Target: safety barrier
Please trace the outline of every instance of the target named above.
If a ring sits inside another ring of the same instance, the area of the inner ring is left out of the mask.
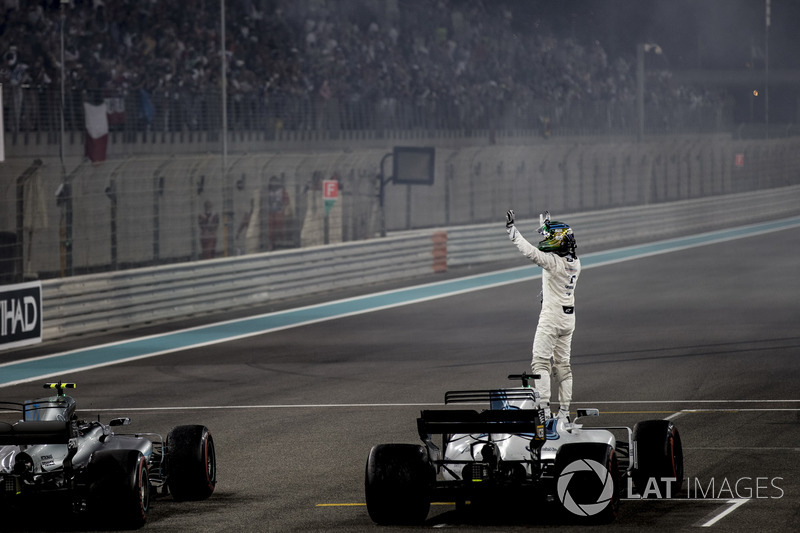
[[[800,213],[800,185],[780,188],[694,199],[675,202],[625,207],[607,210],[569,214],[554,213],[552,218],[567,221],[577,236],[579,254],[620,246],[654,241],[684,235],[691,235],[726,228],[789,217]],[[498,237],[498,224],[448,228],[447,266],[454,267],[505,259],[517,253]],[[536,239],[535,228],[539,225],[537,220],[517,220],[517,226],[521,233],[532,241]]]
[[[44,281],[43,286],[44,340],[59,338],[75,334],[159,321],[257,304],[403,277],[412,277],[431,272],[434,264],[432,234],[423,232],[396,236],[379,240],[353,242],[335,246],[324,246],[146,268]]]
[[[502,223],[503,213],[499,213],[496,224],[420,230],[390,235],[386,238],[250,255],[48,280],[43,282],[43,337],[45,341],[77,335],[186,317],[199,314],[264,304],[290,298],[324,293],[333,290],[413,278],[454,267],[518,259],[516,250],[507,241]],[[609,247],[655,240],[796,215],[800,212],[800,186],[788,187],[675,202],[575,214],[556,214],[574,227],[582,253]],[[518,224],[523,233],[535,239],[534,220],[520,220]]]

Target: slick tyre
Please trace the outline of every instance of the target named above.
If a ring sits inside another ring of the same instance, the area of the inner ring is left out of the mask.
[[[578,443],[564,445],[559,449],[556,459],[556,494],[567,516],[585,523],[609,523],[615,520],[619,511],[621,485],[619,468],[615,450],[612,446],[602,443]]]
[[[681,438],[678,429],[670,420],[650,420],[637,423],[633,430],[633,440],[636,445],[638,466],[633,470],[632,475],[635,487],[639,495],[648,498],[656,497],[661,498],[673,497],[682,490],[683,480],[683,455]]]
[[[207,427],[200,425],[186,425],[173,428],[167,436],[166,447],[167,482],[170,493],[176,501],[194,501],[208,499],[214,491],[216,484],[216,459],[214,441]]]
[[[149,474],[146,460],[139,450],[107,450],[98,452],[93,455],[88,467],[89,475],[91,480],[89,505],[91,513],[103,524],[110,524],[119,529],[139,529],[145,524],[150,505],[150,491]]]
[[[375,523],[383,525],[418,525],[424,523],[429,511],[431,491],[435,480],[435,471],[430,463],[425,448],[419,445],[407,444],[383,444],[372,447],[368,457],[365,475],[365,492],[368,514]]]

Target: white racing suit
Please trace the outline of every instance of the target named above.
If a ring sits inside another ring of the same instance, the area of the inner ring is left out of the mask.
[[[512,225],[508,230],[509,236],[520,252],[542,268],[542,306],[532,348],[532,372],[541,375],[541,379],[537,380],[536,387],[540,394],[542,401],[549,405],[551,393],[551,373],[559,382],[558,396],[560,412],[567,415],[572,396],[572,374],[570,361],[571,343],[575,325],[574,292],[581,269],[581,264],[579,259],[570,255],[563,257],[553,253],[543,252],[526,240]]]

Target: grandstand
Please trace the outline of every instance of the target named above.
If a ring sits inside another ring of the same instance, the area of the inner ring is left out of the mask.
[[[3,191],[0,219],[2,271],[7,279],[45,278],[202,259],[200,218],[209,204],[219,217],[213,256],[223,257],[370,238],[381,232],[375,188],[383,157],[394,145],[429,145],[437,147],[437,181],[431,188],[393,186],[387,199],[386,220],[390,232],[441,225],[487,223],[522,193],[529,212],[544,208],[574,211],[670,200],[793,183],[793,129],[776,118],[767,137],[786,137],[770,145],[735,143],[746,131],[735,121],[738,102],[722,78],[674,72],[666,58],[648,54],[640,91],[635,48],[609,50],[597,39],[567,31],[539,2],[428,0],[227,0],[200,0],[179,11],[167,1],[73,1],[5,2],[0,37],[6,155],[0,186]],[[319,209],[322,180],[340,181],[341,199],[330,212]],[[225,5],[225,92],[222,87],[220,7]],[[566,192],[560,184],[574,182],[581,192]],[[530,5],[542,7],[544,14],[532,19]],[[792,87],[794,77],[775,78]],[[642,123],[636,103],[642,97]],[[732,162],[743,154],[744,167]]]
[[[555,133],[630,133],[637,122],[631,111],[636,94],[634,49],[626,56],[610,57],[599,42],[587,43],[554,35],[545,28],[527,32],[523,21],[514,22],[513,10],[485,2],[375,1],[359,0],[347,2],[226,2],[228,125],[232,131],[260,131],[272,136],[284,130],[447,129],[540,129],[546,117]],[[64,25],[65,129],[82,133],[85,128],[84,102],[107,105],[110,130],[125,132],[130,140],[139,132],[218,132],[221,125],[219,1],[207,0],[194,3],[191,10],[172,10],[167,2],[129,2],[73,1],[61,12],[57,2],[29,2],[17,9],[5,9],[6,30],[0,38],[0,49],[5,50],[3,75],[8,111],[6,129],[11,133],[42,132],[51,143],[60,129],[61,21]],[[652,106],[648,130],[677,133],[707,128],[723,132],[732,126],[723,94],[672,84],[662,62],[654,62],[645,99]],[[254,7],[259,4],[271,7],[270,12]]]

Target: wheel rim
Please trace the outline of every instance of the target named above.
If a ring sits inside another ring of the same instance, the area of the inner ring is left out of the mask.
[[[216,467],[215,466],[215,451],[213,441],[209,433],[205,443],[205,453],[206,471],[207,481],[211,487],[215,484]]]
[[[679,439],[676,446],[676,437],[672,434],[669,439],[669,444],[673,475],[679,482],[683,476],[682,461],[682,451]]]

